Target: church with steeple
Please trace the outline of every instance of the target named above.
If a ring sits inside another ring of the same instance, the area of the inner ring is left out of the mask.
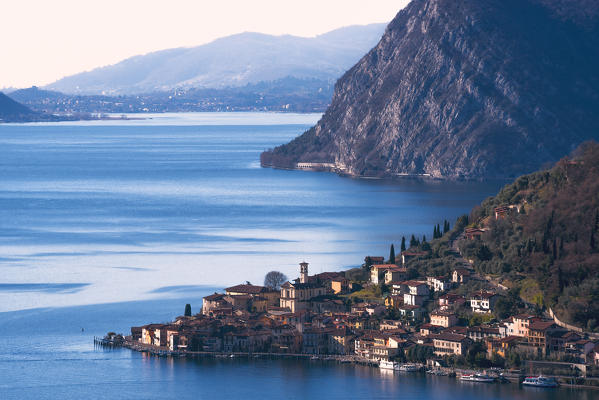
[[[327,287],[321,284],[319,280],[310,278],[308,271],[308,263],[304,261],[305,262],[300,263],[300,277],[292,283],[288,281],[281,286],[281,290],[280,307],[287,308],[292,312],[308,309],[310,300],[316,297],[328,294]]]

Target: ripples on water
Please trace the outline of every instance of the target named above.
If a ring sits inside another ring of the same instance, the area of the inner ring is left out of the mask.
[[[318,119],[318,115],[248,113],[155,115],[146,120],[0,126],[0,250],[4,284],[30,284],[23,292],[12,290],[10,296],[0,289],[0,310],[132,300],[174,294],[158,291],[159,287],[183,285],[225,285],[247,280],[259,284],[267,271],[276,269],[295,277],[298,261],[307,260],[315,273],[360,264],[366,254],[386,255],[391,242],[399,243],[401,235],[430,233],[432,225],[468,211],[472,206],[497,189],[499,183],[422,183],[410,181],[399,183],[347,179],[331,174],[267,169],[259,168],[259,152],[296,137]],[[30,289],[45,283],[74,290]]]
[[[391,242],[398,244],[402,235],[431,233],[433,224],[455,218],[498,189],[500,183],[433,183],[351,180],[330,174],[261,169],[257,160],[261,151],[292,139],[318,120],[319,115],[237,114],[212,114],[156,115],[150,120],[52,124],[0,125],[0,311],[22,310],[0,313],[0,399],[93,399],[238,398],[415,399],[431,398],[448,399],[554,399],[561,398],[590,399],[586,392],[528,392],[510,385],[470,386],[442,377],[411,377],[383,374],[378,369],[295,361],[234,360],[202,361],[155,358],[124,350],[106,351],[93,348],[92,337],[110,331],[127,332],[131,325],[169,321],[182,313],[186,302],[197,312],[201,306],[201,297],[225,285],[247,280],[260,284],[265,273],[275,268],[294,278],[299,260],[309,261],[312,273],[360,264],[365,254],[386,255]],[[110,304],[57,308],[52,307],[111,302]]]

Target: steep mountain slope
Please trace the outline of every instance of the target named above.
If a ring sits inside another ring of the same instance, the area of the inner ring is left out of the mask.
[[[523,297],[542,306],[552,307],[560,319],[593,330],[599,330],[599,143],[585,143],[572,157],[561,160],[552,169],[523,176],[503,188],[498,195],[488,199],[472,211],[469,219],[477,226],[486,226],[488,230],[480,240],[463,241],[460,245],[462,252],[467,258],[475,260],[475,266],[482,275],[490,274],[501,277],[507,285],[517,288]],[[509,205],[520,205],[520,212],[510,211],[502,218],[496,219],[495,208]]]
[[[339,170],[356,176],[391,176],[407,174],[428,174],[435,177],[458,178],[511,177],[535,170],[546,163],[555,162],[585,140],[599,137],[599,37],[597,3],[585,0],[413,0],[389,25],[380,42],[338,81],[331,106],[317,125],[290,143],[262,154],[261,161],[264,166],[293,167],[297,161],[337,163]]]
[[[38,120],[41,118],[40,114],[36,113],[25,106],[13,100],[4,94],[0,92],[0,122],[24,122]]]
[[[277,36],[255,33],[243,33],[219,39],[205,45],[189,48],[176,48],[133,57],[116,64],[64,78],[45,88],[66,93],[99,94],[131,94],[190,87],[209,88],[221,88],[275,80],[288,77],[330,80],[336,80],[379,40],[385,28],[384,23],[371,25],[346,27],[312,38],[289,36]]]

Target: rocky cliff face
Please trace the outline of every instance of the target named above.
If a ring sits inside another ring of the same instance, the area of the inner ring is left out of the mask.
[[[291,142],[262,154],[261,161],[264,166],[292,167],[298,162],[334,162],[346,173],[361,176],[389,176],[405,174],[429,174],[434,177],[467,178],[509,177],[532,171],[565,155],[583,141],[599,137],[599,37],[597,4],[584,0],[413,0],[389,25],[380,42],[337,82],[332,104],[318,124]]]

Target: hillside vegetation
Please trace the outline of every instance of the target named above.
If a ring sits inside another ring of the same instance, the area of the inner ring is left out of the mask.
[[[469,220],[474,222],[473,226],[488,228],[480,240],[461,240],[460,247],[462,254],[467,258],[473,259],[477,270],[482,274],[496,276],[508,286],[517,288],[524,299],[544,307],[551,307],[561,319],[591,330],[596,330],[599,326],[599,143],[585,143],[569,158],[563,159],[549,170],[523,176],[503,188],[497,196],[488,199],[472,211]],[[502,218],[496,219],[495,208],[509,205],[522,205],[520,212],[513,209]]]

